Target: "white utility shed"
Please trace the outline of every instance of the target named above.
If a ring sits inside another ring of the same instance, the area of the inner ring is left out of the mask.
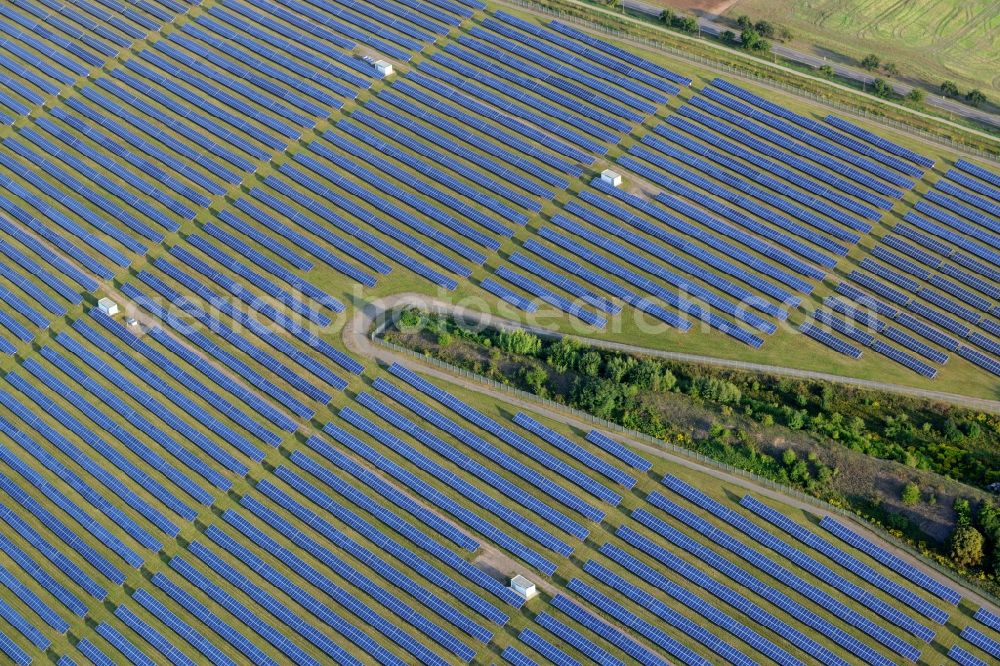
[[[105,297],[98,300],[98,307],[106,316],[113,316],[119,314],[119,309],[116,303],[109,298]]]
[[[620,174],[609,169],[607,169],[601,172],[601,180],[606,183],[614,187],[619,187],[622,182],[622,178]]]
[[[521,575],[516,575],[511,580],[509,588],[513,591],[518,594],[526,600],[529,600],[535,597],[538,593],[534,584],[528,579]]]

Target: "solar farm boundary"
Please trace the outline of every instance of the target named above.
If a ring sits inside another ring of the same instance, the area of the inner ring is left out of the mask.
[[[995,163],[1000,165],[1000,156],[980,150],[946,137],[937,135],[901,122],[895,121],[854,106],[834,102],[795,86],[782,83],[757,74],[748,69],[729,66],[717,61],[673,47],[663,42],[633,35],[626,31],[616,29],[541,5],[531,0],[496,0],[497,4],[510,6],[575,24],[587,30],[634,43],[647,48],[659,51],[704,67],[786,92],[837,111],[844,112],[891,129],[906,132],[926,142]],[[890,101],[877,100],[898,110],[907,112],[947,126],[974,134],[988,140],[996,142],[997,137],[981,131],[955,123],[945,118],[930,115]],[[739,54],[763,65],[857,94],[854,89],[808,75],[800,71],[745,54]],[[659,29],[654,25],[641,22],[626,15],[611,12],[595,5],[576,3],[571,0],[562,0],[575,4],[588,11],[597,12],[617,20],[633,22],[647,29]],[[671,31],[671,38],[688,39],[697,39]],[[719,49],[726,49],[732,56],[732,51],[709,41],[698,41]]]

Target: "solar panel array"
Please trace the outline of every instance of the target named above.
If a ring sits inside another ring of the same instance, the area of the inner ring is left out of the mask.
[[[754,349],[775,333],[933,162],[839,117],[815,122],[719,79],[672,114],[661,111],[692,80],[556,20],[543,26],[471,0],[221,0],[191,12],[191,0],[24,1],[0,6],[0,123],[11,126],[0,141],[0,350],[12,358],[0,388],[2,457],[0,650],[18,664],[47,653],[59,663],[387,663],[466,663],[494,654],[511,663],[759,663],[888,663],[881,647],[911,659],[917,650],[867,615],[872,614],[925,641],[938,640],[909,610],[940,623],[948,615],[897,578],[931,589],[916,570],[865,550],[890,575],[778,516],[771,521],[845,570],[759,530],[744,531],[859,603],[847,608],[799,576],[750,557],[777,582],[771,588],[686,536],[696,530],[734,546],[655,492],[647,498],[676,519],[676,529],[634,505],[654,475],[652,459],[595,430],[582,437],[525,412],[496,415],[396,364],[351,399],[340,392],[367,369],[334,340],[334,326],[356,296],[350,290],[416,276],[435,288],[454,290],[472,282],[526,312],[543,302],[600,330],[628,304],[682,332],[698,321]],[[894,314],[861,312],[873,281],[845,289],[803,326],[819,338],[818,325],[922,371],[931,367],[876,338],[884,337],[939,365],[953,353],[989,368],[997,352],[997,176],[961,160],[858,271],[892,284]],[[555,594],[527,603],[478,559],[488,556],[549,586],[574,556],[580,565]],[[642,186],[618,189],[595,179],[575,189],[624,134],[643,135],[618,162]],[[989,653],[992,615],[982,610],[953,654]],[[384,82],[360,51],[390,59],[402,71]],[[124,315],[108,316],[91,306],[99,291],[123,305]],[[682,550],[740,583],[740,592],[705,574]],[[864,574],[879,592],[860,589],[850,577]],[[630,516],[645,532],[609,522]],[[603,527],[616,541],[593,547]],[[502,250],[512,236],[522,242],[517,253]],[[809,612],[796,594],[822,609]]]
[[[845,295],[922,338],[880,321],[877,331],[904,348],[936,364],[946,363],[950,351],[994,374],[1000,373],[1000,326],[995,319],[1000,295],[1000,273],[988,265],[1000,263],[1000,256],[990,251],[1000,240],[995,233],[999,227],[990,216],[991,204],[976,193],[976,182],[985,187],[989,173],[976,168],[977,177],[952,168],[903,218],[859,264],[860,270],[850,272],[849,279],[875,296],[859,291]],[[934,366],[878,339],[866,345],[922,375],[933,378],[938,371]],[[841,122],[853,134],[864,136],[867,132]],[[987,261],[983,263],[966,255],[965,250]],[[883,303],[872,303],[872,299],[889,301],[899,309]],[[907,150],[897,147],[897,154],[908,156]]]

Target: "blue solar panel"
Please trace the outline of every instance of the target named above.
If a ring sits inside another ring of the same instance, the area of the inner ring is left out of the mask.
[[[584,526],[548,505],[466,454],[382,404],[369,394],[363,393],[358,396],[358,401],[397,429],[409,434],[423,444],[483,481],[517,503],[534,512],[556,527],[580,539],[585,539],[589,532]],[[432,422],[447,426],[448,432],[460,436],[464,442],[472,442],[477,450],[488,453],[503,467],[519,471],[525,468],[512,458],[506,457],[498,450],[435,413],[380,377],[372,386]],[[525,521],[526,533],[536,532],[561,549],[572,550],[560,540],[556,540]],[[516,513],[501,510],[498,516],[514,525],[519,519]],[[484,496],[482,500],[484,508],[493,506],[494,512],[499,505],[494,499]],[[373,430],[370,424],[360,421],[369,431]],[[538,478],[528,472],[528,476],[534,481]],[[467,489],[474,493],[476,489]]]
[[[952,660],[962,666],[988,666],[987,662],[977,657],[960,646],[956,644],[949,649],[947,656]]]
[[[518,635],[518,639],[526,645],[530,647],[548,660],[556,666],[579,666],[580,663],[552,644],[540,635],[526,626]]]
[[[787,612],[799,621],[818,631],[868,663],[888,666],[895,663],[778,590],[762,582],[756,577],[657,518],[642,508],[638,508],[632,511],[631,517],[667,539],[672,543],[697,557],[700,561],[725,575],[741,586],[749,588],[762,597]],[[672,512],[677,510],[686,518],[688,513],[659,494],[649,496],[656,506]],[[752,550],[741,547],[732,552],[742,557],[753,557]],[[706,524],[706,535],[710,532],[715,536],[717,532]],[[826,662],[831,663],[827,657]]]
[[[961,632],[961,637],[982,650],[995,659],[1000,659],[1000,641],[996,640],[984,634],[971,626],[967,626]]]
[[[819,525],[844,542],[865,553],[892,570],[949,603],[956,604],[961,600],[961,596],[949,587],[940,583],[914,566],[852,531],[829,516],[824,516]]]
[[[882,617],[928,643],[933,639],[935,632],[856,584],[848,580],[810,556],[777,537],[737,512],[708,497],[693,487],[671,476],[665,476],[663,483],[689,500],[720,518],[761,544],[825,583],[841,591],[850,598],[856,600]],[[766,563],[768,572],[819,603],[829,608],[891,648],[906,654],[914,654],[916,650],[883,629],[875,630],[874,626],[831,598],[823,599],[823,595],[815,595],[816,588],[789,572],[771,567],[768,560],[759,555],[758,562]],[[729,546],[736,542],[728,541]],[[755,555],[754,550],[747,553]]]
[[[809,322],[805,322],[798,327],[800,332],[816,340],[837,352],[848,356],[855,359],[861,358],[862,354],[862,350],[855,346],[845,342],[828,332]]]
[[[927,602],[907,588],[892,581],[874,569],[804,527],[796,523],[783,514],[747,494],[741,499],[740,504],[792,536],[811,548],[822,553],[848,571],[852,572],[865,582],[871,583],[930,619],[944,625],[949,617],[948,613]]]
[[[668,500],[658,493],[654,493],[646,498],[656,506],[666,511],[683,522],[739,556],[776,579],[788,585],[797,592],[814,601],[838,617],[868,634],[887,647],[907,658],[916,659],[921,651],[815,586],[805,581],[779,564],[755,550],[743,545],[724,532],[710,525],[699,517]]]
[[[619,649],[626,656],[638,663],[648,666],[666,666],[667,662],[615,627],[587,611],[577,603],[564,594],[560,594],[552,599],[551,605]],[[649,628],[655,631],[655,626]]]
[[[510,524],[516,529],[542,546],[568,557],[574,548],[544,529],[473,485],[456,478],[454,474],[393,435],[375,425],[346,406],[340,410],[339,416],[363,431],[420,469],[437,478],[477,506]]]
[[[597,498],[614,506],[621,500],[621,496],[577,469],[568,465],[504,426],[474,409],[447,392],[440,389],[403,366],[394,363],[390,368],[390,372],[472,423],[496,436],[506,444],[526,455],[538,463],[568,480]],[[604,519],[605,512],[596,508],[577,496],[555,484],[545,484],[546,491],[557,500],[595,522]]]
[[[616,535],[719,599],[790,642],[795,646],[826,664],[840,666],[846,666],[847,662],[803,633],[756,604],[738,592],[715,580],[698,567],[692,565],[664,547],[641,535],[626,525],[622,525],[616,530]],[[605,544],[601,550],[617,561],[631,566],[630,570],[657,587],[674,584],[660,573],[636,560],[620,549],[610,544]],[[731,577],[741,586],[765,592],[763,596],[767,598],[767,587],[748,574],[744,574],[739,568],[727,563],[728,567],[720,570]],[[675,531],[665,533],[675,535],[683,548],[695,543]],[[647,523],[654,529],[673,530],[649,516]],[[734,623],[730,627],[755,641],[751,634],[745,632]],[[707,565],[723,559],[713,555],[711,561],[706,560]],[[784,609],[791,611],[796,607],[793,602]],[[779,659],[779,652],[771,651],[773,659]],[[700,557],[699,553],[711,553],[706,549],[693,553]]]

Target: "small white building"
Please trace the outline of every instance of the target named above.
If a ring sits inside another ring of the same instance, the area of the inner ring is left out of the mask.
[[[622,182],[621,174],[606,168],[601,174],[601,180],[606,183],[614,187],[619,187]]]
[[[119,309],[116,303],[109,298],[105,297],[98,300],[98,307],[106,316],[113,316],[119,314]]]
[[[535,597],[538,593],[534,584],[528,579],[520,574],[511,579],[509,588],[527,601]]]
[[[138,321],[134,318],[133,317],[129,317],[127,318],[126,318],[125,322],[128,327],[135,327],[138,325]]]
[[[392,64],[384,60],[376,60],[373,65],[377,73],[382,77],[387,77],[393,74],[394,70]]]

